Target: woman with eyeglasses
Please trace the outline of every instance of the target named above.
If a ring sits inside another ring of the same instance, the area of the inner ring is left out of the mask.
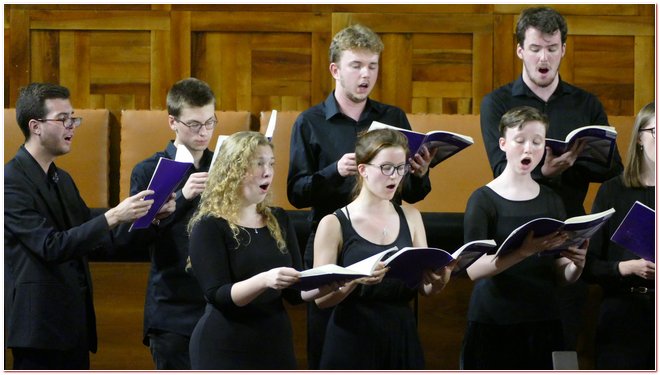
[[[655,209],[655,187],[656,177],[655,150],[655,132],[656,122],[654,101],[640,109],[634,124],[624,171],[621,175],[607,181],[600,186],[593,205],[592,212],[598,212],[613,207],[616,211],[613,216],[592,239],[587,256],[584,278],[589,281],[598,283],[603,289],[603,299],[601,303],[596,335],[595,349],[596,369],[627,370],[651,370],[655,368],[655,264],[639,257],[610,240],[612,235],[635,202],[639,201],[649,207]]]
[[[424,359],[413,312],[410,303],[418,292],[424,296],[441,291],[449,280],[452,265],[439,270],[427,270],[418,288],[410,289],[400,280],[385,278],[387,270],[381,261],[372,276],[351,281],[338,288],[318,295],[314,301],[321,308],[334,307],[327,329],[320,362],[320,369],[382,370],[387,369],[424,369]],[[332,263],[347,266],[395,246],[399,249],[408,246],[427,246],[426,235],[420,212],[411,206],[400,206],[391,201],[398,189],[403,178],[411,169],[406,160],[408,149],[406,137],[396,130],[380,129],[361,134],[356,143],[355,156],[358,171],[353,200],[346,206],[323,218],[318,227],[314,243],[314,267]]]

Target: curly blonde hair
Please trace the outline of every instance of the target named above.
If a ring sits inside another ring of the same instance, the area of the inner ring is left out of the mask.
[[[188,231],[191,232],[194,226],[202,219],[206,217],[222,218],[226,220],[232,232],[238,248],[240,244],[238,236],[242,228],[237,225],[239,218],[239,210],[244,200],[242,190],[243,182],[253,160],[258,146],[264,146],[273,147],[266,137],[260,133],[252,131],[236,132],[224,141],[215,162],[211,167],[205,189],[201,195],[200,202],[188,225]],[[257,205],[257,212],[263,217],[269,231],[275,240],[280,251],[286,254],[287,248],[278,221],[270,210],[270,191],[264,200]]]

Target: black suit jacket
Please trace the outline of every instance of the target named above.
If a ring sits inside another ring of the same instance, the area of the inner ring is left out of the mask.
[[[103,215],[92,218],[90,211],[82,199],[70,175],[52,164],[47,175],[22,145],[14,158],[5,165],[4,199],[5,259],[5,318],[6,346],[11,347],[48,349],[69,349],[77,345],[81,337],[87,337],[90,351],[96,352],[97,344],[91,281],[86,256],[89,252],[105,247],[110,249],[113,240],[106,220]],[[59,181],[49,189],[50,181],[55,175]]]

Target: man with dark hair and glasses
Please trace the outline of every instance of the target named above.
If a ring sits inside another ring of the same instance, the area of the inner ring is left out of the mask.
[[[111,230],[121,223],[131,222],[147,213],[153,201],[143,199],[154,191],[137,191],[118,205],[99,215],[93,215],[83,200],[71,176],[54,164],[55,159],[71,150],[75,129],[83,123],[80,117],[74,117],[68,88],[48,83],[32,83],[21,89],[16,105],[17,122],[25,137],[25,142],[5,167],[4,195],[5,261],[5,345],[12,350],[14,370],[86,370],[90,368],[89,351],[96,352],[97,340],[91,281],[86,255],[96,251],[113,250],[116,245],[116,237]]]
[[[188,257],[188,234],[186,228],[189,220],[196,208],[206,183],[213,154],[208,148],[217,120],[215,116],[215,96],[208,84],[196,78],[187,78],[175,83],[167,94],[168,124],[176,137],[166,145],[165,151],[158,152],[135,166],[132,172],[130,191],[135,192],[147,187],[160,157],[175,159],[177,147],[187,147],[194,159],[194,164],[174,192],[176,208],[174,214],[159,221],[155,220],[149,228],[130,232],[132,244],[150,253],[151,266],[145,300],[144,321],[144,344],[149,346],[157,370],[190,370],[189,349],[189,339],[196,323],[202,315],[206,303],[199,285],[194,277],[185,271]]]

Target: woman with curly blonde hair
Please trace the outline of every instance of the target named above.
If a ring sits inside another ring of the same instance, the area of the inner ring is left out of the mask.
[[[273,179],[273,147],[262,134],[255,132],[238,132],[225,140],[218,156],[210,171],[206,188],[202,194],[200,203],[189,224],[190,240],[190,256],[192,267],[207,301],[205,312],[193,331],[190,344],[191,369],[296,369],[291,324],[281,299],[300,304],[300,292],[287,288],[298,280],[301,258],[294,229],[283,209],[269,206],[267,199]]]

